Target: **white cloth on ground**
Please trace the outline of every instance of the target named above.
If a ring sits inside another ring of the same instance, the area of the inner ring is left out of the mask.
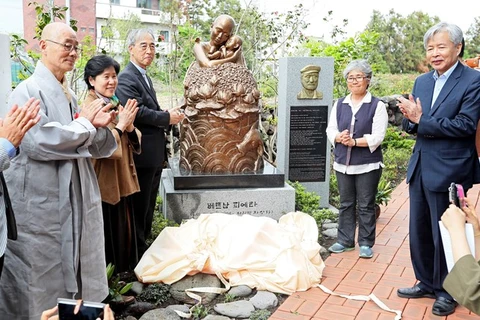
[[[296,291],[304,291],[319,283],[325,265],[319,253],[320,247],[318,243],[318,227],[313,217],[301,212],[291,212],[281,217],[278,222],[271,218],[246,215],[242,216],[218,213],[214,214],[202,214],[196,219],[188,220],[178,227],[168,227],[164,229],[143,256],[135,269],[135,273],[141,281],[146,283],[161,282],[169,284],[177,281],[188,275],[199,273],[220,274],[227,279],[232,286],[245,285],[256,289],[287,294],[291,294]]]

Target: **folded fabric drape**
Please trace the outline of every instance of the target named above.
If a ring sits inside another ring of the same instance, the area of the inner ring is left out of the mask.
[[[281,217],[278,222],[271,218],[246,215],[240,216],[220,213],[200,215],[197,219],[188,220],[178,227],[165,228],[145,253],[135,269],[136,276],[144,283],[162,282],[168,284],[176,282],[185,276],[199,273],[220,274],[229,281],[231,286],[246,285],[252,288],[286,294],[306,290],[319,283],[324,269],[324,263],[319,253],[320,247],[318,243],[318,228],[314,219],[307,214],[300,212],[291,212]]]

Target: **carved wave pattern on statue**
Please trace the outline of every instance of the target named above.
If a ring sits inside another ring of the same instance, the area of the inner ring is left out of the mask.
[[[260,170],[263,166],[262,156],[263,154],[263,143],[257,129],[259,123],[255,123],[245,135],[240,135],[232,131],[225,128],[215,128],[200,136],[191,137],[196,133],[191,130],[185,131],[185,138],[180,145],[182,157],[181,156],[180,166],[183,173],[199,172],[206,173],[239,173],[254,172]]]
[[[186,107],[185,112],[186,118],[181,125],[180,144],[180,166],[182,173],[240,173],[255,172],[263,168],[263,143],[259,130],[259,107],[260,93],[249,70],[243,66],[229,63],[217,67],[209,68],[200,68],[194,65],[189,68],[184,82]]]

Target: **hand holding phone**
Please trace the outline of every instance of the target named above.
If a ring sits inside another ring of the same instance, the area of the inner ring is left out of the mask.
[[[78,312],[75,313],[77,304],[77,300],[58,298],[57,300],[58,308],[58,312],[59,320],[90,320],[103,319],[105,304],[101,303],[92,302],[86,301],[82,301],[79,308],[78,307]]]
[[[465,194],[462,185],[452,182],[449,188],[449,202],[456,205],[457,207],[462,208],[465,206]]]

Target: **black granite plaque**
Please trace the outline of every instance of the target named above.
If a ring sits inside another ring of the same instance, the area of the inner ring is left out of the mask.
[[[308,182],[325,182],[327,143],[326,131],[328,112],[328,106],[290,106],[290,130],[289,153],[289,175],[288,179],[291,181]]]

